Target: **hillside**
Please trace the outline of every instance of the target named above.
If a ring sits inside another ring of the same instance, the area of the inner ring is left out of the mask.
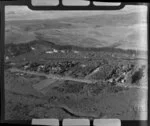
[[[51,19],[41,20],[25,20],[7,21],[6,24],[6,43],[18,43],[22,42],[24,43],[30,41],[31,41],[42,38],[43,40],[50,41],[57,44],[66,45],[72,45],[86,47],[113,47],[117,48],[141,50],[146,50],[147,45],[146,36],[147,38],[146,31],[146,18],[144,18],[144,16],[140,18],[139,14],[135,12],[131,13],[119,14],[99,14],[87,16],[70,17],[50,20]]]
[[[76,12],[66,11],[53,11],[49,12],[39,11],[33,11],[23,7],[22,8],[16,7],[6,7],[5,52],[4,75],[5,85],[5,120],[28,120],[42,118],[56,118],[62,120],[68,118],[86,118],[90,119],[111,118],[117,118],[123,120],[147,120],[147,101],[148,77],[147,73],[148,67],[147,61],[146,20],[146,13],[140,13],[141,10],[133,7],[129,9],[118,11],[109,12],[97,11],[86,12],[80,11]]]

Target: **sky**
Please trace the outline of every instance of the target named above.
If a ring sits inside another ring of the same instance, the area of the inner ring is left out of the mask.
[[[140,6],[135,6],[129,5],[120,10],[106,11],[35,11],[31,10],[26,6],[6,6],[5,8],[6,16],[6,20],[24,20],[41,19],[57,19],[65,17],[73,17],[77,16],[81,17],[93,15],[108,14],[121,14],[132,13],[134,12],[139,14],[139,18],[142,17],[142,18],[146,18],[147,11],[147,7],[142,5]]]
[[[24,20],[41,19],[41,20],[48,19],[57,19],[67,17],[74,17],[78,16],[81,17],[94,15],[107,14],[117,14],[122,13],[120,14],[132,13],[134,12],[139,14],[139,18],[145,18],[147,13],[147,7],[142,5],[138,6],[135,6],[129,5],[120,10],[106,11],[35,11],[31,10],[26,6],[7,6],[5,10],[6,14],[6,20]],[[35,5],[46,5],[44,6],[50,5],[54,6],[58,5],[59,1],[60,0],[32,0],[32,4]],[[84,5],[88,5],[89,1],[79,0],[63,0],[63,4],[68,5],[77,5],[79,4]],[[102,3],[101,1],[102,5],[104,2]]]

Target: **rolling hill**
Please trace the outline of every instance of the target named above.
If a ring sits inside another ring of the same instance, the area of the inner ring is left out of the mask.
[[[39,17],[39,19],[34,19],[33,15],[30,21],[26,16],[30,16],[35,13],[40,13],[41,15],[42,11],[38,12],[33,12],[32,11],[28,14],[24,10],[25,16],[24,20],[10,20],[6,21],[6,39],[5,43],[23,43],[35,40],[40,39],[52,42],[57,44],[64,45],[72,45],[86,47],[112,47],[126,49],[147,50],[147,31],[146,16],[138,12],[124,13],[105,13],[92,12],[88,14],[90,12],[83,12],[83,14],[78,12],[72,12],[73,16],[68,12],[69,16],[66,17],[66,13],[63,11],[61,16],[61,12],[56,16],[56,20],[53,15],[51,20],[50,17],[53,13],[58,14],[55,12],[49,13],[49,17],[45,18],[44,20]],[[8,15],[15,16],[20,12],[15,12]],[[48,16],[48,12],[43,13]],[[8,17],[7,16],[5,17],[9,19]]]

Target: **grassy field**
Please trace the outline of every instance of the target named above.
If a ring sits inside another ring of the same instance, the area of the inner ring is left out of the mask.
[[[34,118],[60,118],[58,119],[68,118],[117,118],[125,120],[137,120],[141,118],[140,115],[141,110],[137,109],[146,109],[141,107],[143,106],[146,107],[146,97],[147,89],[142,86],[148,87],[147,86],[146,78],[147,80],[146,69],[148,69],[143,66],[146,66],[146,60],[143,61],[123,59],[123,58],[128,57],[128,58],[133,57],[127,52],[122,53],[118,53],[118,56],[122,58],[111,57],[118,52],[104,51],[79,51],[78,55],[73,58],[70,57],[75,53],[72,49],[69,54],[69,55],[59,52],[55,54],[55,60],[53,54],[48,54],[47,56],[36,53],[32,56],[33,51],[19,55],[9,59],[11,64],[12,62],[17,64],[9,68],[14,68],[23,69],[24,64],[29,61],[35,63],[40,63],[52,66],[59,66],[59,63],[67,69],[66,62],[71,61],[77,65],[70,67],[66,70],[65,70],[63,74],[57,73],[50,77],[52,78],[47,79],[48,74],[42,73],[41,74],[36,71],[37,68],[33,69],[37,72],[30,72],[29,74],[30,68],[25,74],[21,74],[21,72],[10,71],[10,69],[5,69],[5,83],[6,113],[5,115],[6,119],[16,120],[17,119],[22,120],[26,120]],[[125,71],[127,72],[126,77],[126,82],[122,83],[116,80],[114,83],[108,81],[111,77],[115,79],[123,75]],[[98,81],[95,83],[88,83],[82,81],[87,79],[93,79]],[[84,56],[89,56],[89,59],[84,59]],[[55,78],[56,74],[60,76],[60,78]],[[144,103],[140,103],[144,98]],[[42,62],[39,60],[44,59]],[[70,77],[68,80],[65,78]],[[41,45],[41,51],[43,48]],[[144,69],[144,71],[142,70],[142,66]],[[47,49],[49,47],[46,45]],[[86,78],[89,74],[90,76]],[[80,83],[79,80],[82,80]]]

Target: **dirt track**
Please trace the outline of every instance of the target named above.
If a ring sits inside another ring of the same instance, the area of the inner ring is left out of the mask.
[[[86,79],[81,79],[69,77],[64,77],[56,75],[50,74],[40,73],[36,72],[26,71],[15,68],[11,68],[10,71],[13,72],[19,72],[29,74],[31,74],[39,76],[46,76],[44,77],[49,78],[45,81],[49,81],[48,80],[51,82],[52,80],[50,79],[56,80],[68,81],[66,80],[71,81],[72,81],[84,83],[91,84],[98,82],[99,81]],[[130,85],[126,85],[118,84],[118,86],[127,86],[129,88],[137,88],[148,89],[148,87],[146,86],[138,86],[134,85],[136,86]],[[43,86],[43,83],[40,83],[36,84],[36,87],[40,87],[40,90],[46,87],[47,85],[48,87],[51,83],[49,83],[44,86],[41,87],[40,85],[42,84]]]
[[[59,80],[63,80],[66,81],[66,80],[79,82],[84,83],[88,83],[89,84],[98,82],[95,80],[81,79],[80,79],[69,77],[64,77],[56,75],[51,74],[47,74],[34,72],[21,70],[16,68],[11,68],[10,71],[13,72],[19,72],[23,73],[36,75],[39,76],[44,76],[49,79]]]

